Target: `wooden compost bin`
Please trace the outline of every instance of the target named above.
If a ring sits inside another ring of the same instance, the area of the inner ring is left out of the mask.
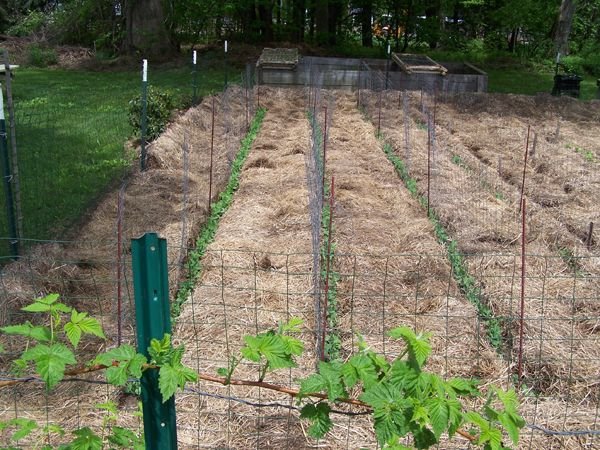
[[[487,92],[487,74],[469,63],[436,63],[445,70],[439,71],[405,73],[395,62],[382,59],[363,59],[320,57],[303,56],[299,58],[298,64],[294,68],[257,65],[258,80],[259,84],[275,86],[320,86],[324,88],[340,88],[344,89],[373,88],[373,79],[377,79],[380,87],[385,87],[385,78],[387,72],[388,81],[387,85],[388,89],[401,90],[422,90],[431,91],[436,90],[450,92]]]

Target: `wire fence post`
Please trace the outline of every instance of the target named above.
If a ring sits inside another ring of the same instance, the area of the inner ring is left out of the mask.
[[[526,176],[526,171],[528,159],[529,146],[529,142],[531,126],[528,125],[526,141],[524,160],[521,187],[520,191],[520,195],[519,210],[523,203],[525,186]]]
[[[16,238],[24,238],[23,223],[23,216],[21,199],[20,180],[18,166],[18,160],[16,134],[16,128],[11,80],[12,76],[8,51],[4,50],[5,79],[6,83],[7,105],[9,117],[10,140],[11,152],[10,162],[11,174],[11,182],[14,187],[13,193],[14,205],[14,210],[16,217]]]
[[[215,100],[214,95],[212,99],[211,118],[211,136],[210,153],[209,160],[210,158],[209,167],[209,183],[208,196],[207,215],[210,216],[211,214],[212,191],[213,177],[213,156],[214,140],[215,118]]]
[[[197,105],[197,92],[198,86],[197,79],[198,75],[197,66],[197,52],[198,51],[194,50],[192,60],[193,64],[192,79],[192,87],[193,91],[192,98],[192,104],[193,106]]]
[[[518,363],[518,386],[521,387],[523,372],[523,359],[524,337],[524,321],[525,299],[525,278],[526,272],[525,263],[526,255],[525,257],[526,247],[526,198],[522,198],[520,207],[522,215],[521,258],[521,281],[520,300],[519,323],[519,340]]]
[[[142,102],[141,125],[141,170],[145,172],[146,166],[146,145],[147,121],[147,96],[148,92],[147,69],[147,60],[145,59],[143,60],[142,81]]]
[[[19,249],[17,235],[17,225],[14,211],[14,202],[11,181],[10,163],[8,154],[7,135],[4,111],[4,106],[2,88],[0,83],[0,155],[2,162],[2,173],[4,184],[5,199],[10,241],[10,252],[12,257],[16,259],[19,253]]]
[[[224,64],[225,68],[224,79],[224,90],[226,90],[228,86],[228,62],[227,58],[228,52],[228,42],[229,41],[225,40],[224,45]]]
[[[326,162],[327,140],[327,129],[328,113],[327,106],[324,106],[324,116],[323,137],[322,135],[323,142],[323,146],[322,169],[322,186],[325,186],[326,166]]]
[[[132,240],[132,261],[136,315],[138,351],[148,357],[148,348],[152,339],[162,339],[166,333],[171,333],[168,278],[167,251],[167,244],[166,239],[158,237],[157,233],[146,233],[142,237]],[[177,450],[175,401],[173,397],[163,403],[158,383],[158,369],[149,369],[143,372],[141,380],[141,392],[143,407],[144,434],[147,450]]]

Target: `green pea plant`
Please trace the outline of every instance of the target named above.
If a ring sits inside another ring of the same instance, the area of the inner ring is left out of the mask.
[[[0,381],[0,388],[41,379],[49,391],[65,379],[103,369],[107,382],[116,386],[125,386],[148,370],[158,370],[158,382],[163,402],[168,400],[188,383],[201,379],[221,384],[259,386],[295,397],[300,411],[300,418],[309,421],[308,435],[315,438],[323,438],[333,427],[332,415],[337,405],[343,404],[372,415],[374,431],[379,447],[399,450],[410,448],[401,442],[410,442],[413,448],[428,448],[437,444],[446,436],[450,439],[458,434],[487,450],[507,449],[507,443],[518,445],[520,429],[526,424],[518,412],[519,403],[514,390],[505,391],[496,387],[488,388],[486,401],[481,411],[466,410],[461,401],[483,396],[475,381],[461,378],[445,379],[424,369],[431,350],[428,333],[416,333],[407,327],[398,327],[389,332],[389,337],[404,343],[404,352],[391,360],[371,350],[359,335],[358,351],[345,360],[337,359],[319,362],[318,372],[297,381],[300,388],[294,389],[265,382],[271,372],[297,367],[296,359],[304,353],[304,344],[295,335],[301,331],[302,319],[293,318],[271,330],[243,337],[244,345],[236,355],[231,357],[227,366],[217,370],[217,375],[198,373],[183,364],[184,346],[173,346],[170,334],[151,341],[147,357],[137,352],[133,346],[124,344],[97,355],[86,364],[78,365],[75,352],[83,337],[106,339],[100,323],[94,318],[60,302],[57,293],[36,299],[22,310],[40,316],[34,321],[0,328],[1,333],[26,337],[25,351],[13,362],[14,379]],[[86,426],[70,431],[69,437],[63,428],[53,423],[39,424],[35,420],[17,417],[0,423],[0,432],[9,436],[10,445],[0,450],[16,450],[15,446],[27,438],[27,447],[44,450],[56,448],[62,450],[144,449],[144,439],[139,431],[117,426],[118,408],[112,401],[95,405],[104,413],[99,431]],[[258,367],[258,380],[246,380],[233,378],[241,362]],[[65,442],[53,448],[51,441]],[[37,376],[23,375],[33,370]]]

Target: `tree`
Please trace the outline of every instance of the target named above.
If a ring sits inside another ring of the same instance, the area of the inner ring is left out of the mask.
[[[568,45],[569,37],[575,13],[575,2],[572,0],[562,0],[561,5],[556,24],[554,28],[554,39],[556,50],[559,54],[565,55],[569,53],[569,47]]]
[[[129,52],[138,51],[142,52],[145,56],[167,56],[173,53],[176,47],[166,26],[166,20],[167,16],[163,6],[163,0],[127,0],[125,9],[126,13],[126,30],[125,49]],[[168,3],[172,6],[171,2]]]

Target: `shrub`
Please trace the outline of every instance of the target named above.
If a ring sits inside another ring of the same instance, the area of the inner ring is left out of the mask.
[[[28,64],[32,66],[39,67],[46,67],[50,65],[58,64],[58,58],[56,53],[54,49],[49,48],[41,46],[37,44],[33,44],[28,47]]]
[[[7,30],[7,34],[13,36],[21,37],[30,35],[41,30],[45,24],[46,16],[42,12],[38,11],[31,11],[31,12],[18,21]]]
[[[566,73],[581,74],[584,72],[584,58],[580,56],[575,56],[569,55],[561,58],[560,62],[563,68]]]
[[[149,87],[147,95],[147,118],[146,139],[149,141],[155,139],[163,132],[169,120],[171,112],[175,107],[175,103],[173,97],[169,92],[153,87]],[[141,94],[129,101],[129,122],[133,129],[134,135],[139,135],[141,130],[142,100]]]
[[[597,77],[600,77],[600,53],[596,52],[592,52],[584,56],[582,63],[583,69],[590,74]]]

